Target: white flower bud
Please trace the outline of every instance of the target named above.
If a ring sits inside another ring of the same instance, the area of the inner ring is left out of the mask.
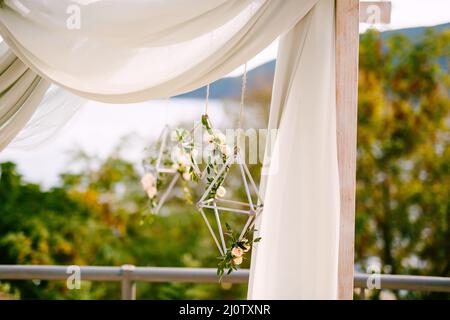
[[[156,186],[156,178],[153,174],[149,173],[146,173],[141,179],[141,184],[144,190],[147,191],[147,190]]]
[[[233,264],[235,265],[239,265],[243,262],[243,258],[241,257],[237,257],[233,259]]]
[[[217,189],[216,194],[219,198],[223,198],[226,194],[226,189],[222,186],[221,186]]]
[[[191,178],[191,176],[189,172],[184,172],[182,175],[183,179],[187,181],[189,181]]]

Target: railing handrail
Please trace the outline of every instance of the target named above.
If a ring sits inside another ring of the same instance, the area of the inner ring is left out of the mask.
[[[216,269],[211,268],[157,267],[137,267],[128,265],[114,267],[108,266],[80,266],[80,275],[82,280],[91,281],[120,281],[123,279],[124,269],[129,269],[128,274],[128,279],[133,281],[154,282],[172,282],[211,283],[218,282],[218,277],[216,273]],[[67,279],[68,275],[67,271],[69,266],[39,265],[0,265],[0,279],[19,280],[35,279],[44,280],[62,280]],[[230,276],[224,276],[224,282],[235,283],[247,283],[249,274],[248,270],[241,270],[233,272]]]
[[[122,298],[133,299],[135,290],[134,283],[139,281],[146,282],[178,282],[201,283],[211,283],[218,282],[218,278],[216,274],[216,269],[210,268],[183,268],[161,267],[136,267],[132,265],[125,265],[116,267],[108,266],[79,266],[80,276],[80,280],[91,281],[118,281],[122,282]],[[388,275],[384,274],[376,275],[357,273],[354,278],[354,287],[363,289],[368,288],[368,284],[375,278],[372,277],[378,277],[380,289],[394,289],[414,291],[450,292],[450,277],[417,276],[409,275]],[[68,266],[42,265],[0,265],[0,280],[66,280],[70,274]],[[249,270],[240,270],[234,272],[230,275],[223,278],[222,282],[235,283],[248,283]]]

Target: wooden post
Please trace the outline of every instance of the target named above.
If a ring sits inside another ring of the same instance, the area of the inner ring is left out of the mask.
[[[338,299],[353,299],[354,242],[355,220],[356,161],[357,108],[358,74],[359,24],[359,0],[336,0],[336,93],[337,141],[340,188],[340,225],[339,248],[338,279]]]

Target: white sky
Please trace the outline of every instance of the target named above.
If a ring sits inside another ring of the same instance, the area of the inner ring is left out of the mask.
[[[430,26],[450,22],[450,0],[391,0],[392,5],[391,22],[389,25],[375,25],[371,26],[367,24],[360,24],[360,32],[364,31],[369,27],[375,27],[381,30],[388,30],[420,26]],[[278,43],[274,41],[274,43],[249,62],[248,65],[250,69],[276,58]],[[242,66],[231,73],[230,76],[237,76],[243,72]]]
[[[66,165],[68,157],[66,151],[77,146],[89,151],[94,151],[99,154],[107,155],[123,135],[132,133],[143,138],[147,142],[158,134],[168,119],[174,124],[182,119],[197,119],[203,107],[202,100],[181,101],[169,100],[171,101],[154,101],[146,103],[124,106],[102,104],[95,102],[89,102],[67,126],[60,130],[58,136],[42,146],[28,151],[18,150],[7,148],[0,153],[0,162],[9,160],[18,163],[19,169],[28,181],[39,182],[48,187],[56,183],[58,174],[62,169],[67,169]],[[390,26],[375,26],[381,30],[385,30],[419,26],[427,26],[450,22],[450,0],[392,0],[392,17]],[[276,57],[277,43],[274,43],[249,62],[249,68],[253,68]],[[221,117],[220,102],[214,102],[212,110],[215,116]],[[129,153],[129,158],[135,159],[139,157],[139,146]],[[230,74],[234,76],[243,72],[238,69]],[[135,144],[143,143],[141,139],[135,138]],[[368,27],[361,25],[361,31]]]

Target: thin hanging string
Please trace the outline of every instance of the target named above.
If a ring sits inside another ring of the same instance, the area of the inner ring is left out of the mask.
[[[238,122],[238,129],[242,129],[244,115],[245,99],[245,95],[247,83],[247,63],[245,63],[244,68],[244,72],[242,78],[241,98],[240,105],[240,110]]]
[[[164,106],[164,110],[165,124],[168,125],[168,110],[170,103],[170,96],[165,98],[166,101],[166,105]]]
[[[208,85],[206,87],[205,105],[205,115],[208,115],[209,100],[210,90],[210,83],[208,83]],[[214,38],[214,32],[213,30],[210,34],[209,44],[209,48],[211,49],[213,44]]]
[[[209,114],[208,113],[208,105],[209,101],[210,89],[210,85],[209,83],[206,87],[205,105],[205,115]]]

